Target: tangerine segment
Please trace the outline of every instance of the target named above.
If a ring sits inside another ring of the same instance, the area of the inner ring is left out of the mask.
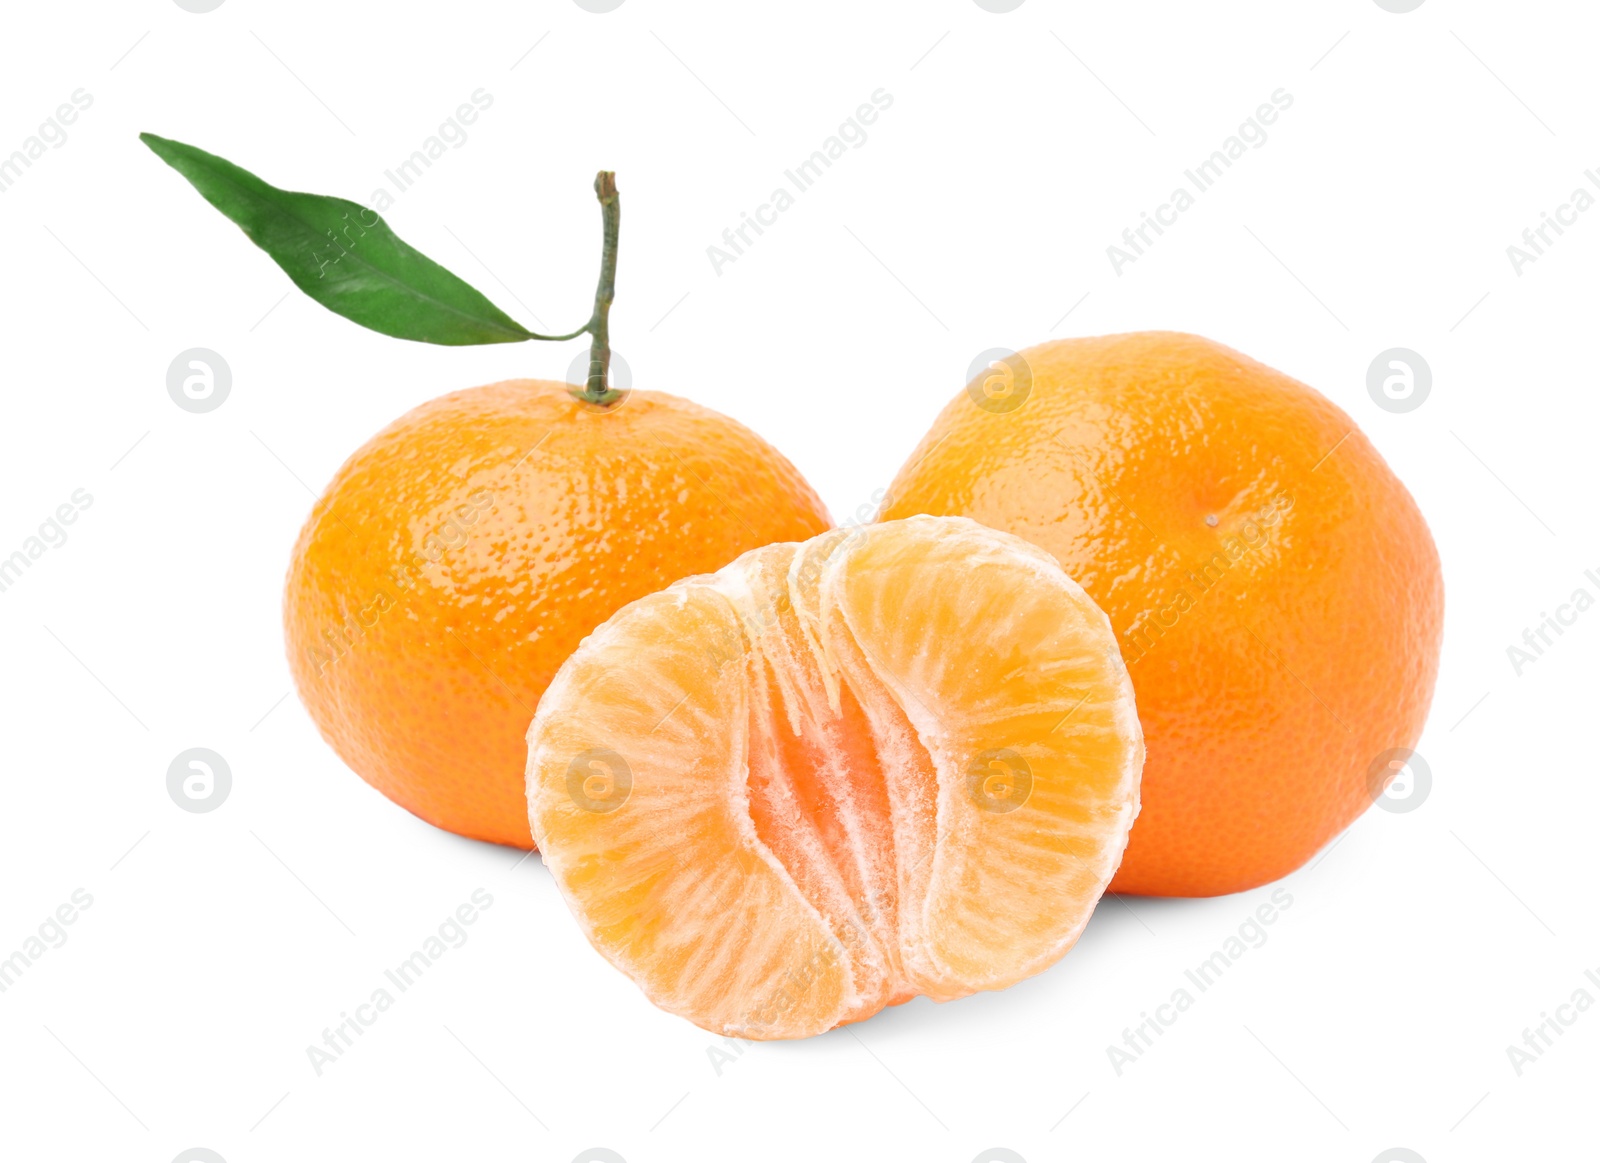
[[[556,674],[529,729],[528,790],[532,833],[564,896],[594,945],[661,1006],[715,1032],[750,1038],[807,1037],[923,993],[940,1001],[1007,986],[1052,964],[1074,943],[1117,866],[1136,812],[1143,745],[1130,683],[1105,615],[1045,552],[964,518],[918,517],[752,550],[716,574],[694,577],[626,606],[588,638]]]

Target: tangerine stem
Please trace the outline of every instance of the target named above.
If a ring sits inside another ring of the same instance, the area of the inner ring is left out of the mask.
[[[592,337],[588,378],[580,397],[594,404],[608,405],[621,398],[621,393],[610,386],[609,311],[614,298],[616,265],[620,222],[620,204],[613,171],[601,171],[596,176],[594,187],[602,209],[604,238],[601,269],[595,297],[593,314],[586,329]]]

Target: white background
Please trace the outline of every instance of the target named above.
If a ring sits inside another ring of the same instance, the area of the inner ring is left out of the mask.
[[[202,16],[161,0],[7,6],[0,155],[18,146],[79,87],[94,104],[0,199],[5,394],[0,440],[0,552],[7,556],[78,488],[94,503],[0,600],[5,754],[0,836],[0,958],[81,887],[94,903],[0,1000],[0,1158],[166,1162],[198,1145],[233,1163],[366,1159],[569,1159],[600,1145],[630,1161],[724,1159],[1028,1159],[1374,1160],[1401,1146],[1429,1161],[1595,1157],[1600,1005],[1517,1075],[1506,1049],[1600,973],[1594,732],[1600,612],[1588,612],[1519,677],[1506,649],[1597,571],[1594,317],[1600,213],[1586,214],[1519,276],[1505,249],[1600,167],[1591,5],[1437,0],[1398,16],[1368,0],[1098,5],[1031,0],[1001,16],[968,1],[679,4],[633,0],[602,16],[563,1],[418,3],[234,0]],[[1246,921],[1271,889],[1213,900],[1108,899],[1064,962],[1014,989],[937,1007],[923,1000],[801,1044],[758,1044],[720,1062],[713,1037],[653,1007],[586,945],[537,859],[437,832],[372,792],[324,746],[290,690],[278,605],[288,551],[313,497],[348,453],[396,415],[445,391],[517,375],[561,378],[580,344],[438,349],[376,336],[319,308],[135,138],[146,129],[218,151],[281,185],[363,199],[478,88],[494,105],[386,215],[398,231],[531,326],[573,327],[587,315],[599,245],[593,171],[618,171],[625,221],[613,335],[639,386],[692,396],[772,438],[844,521],[871,504],[983,348],[1161,326],[1208,334],[1319,387],[1354,417],[1416,496],[1441,548],[1448,595],[1443,670],[1421,750],[1434,786],[1415,812],[1370,811],[1318,860],[1283,882],[1294,902],[1255,947],[1119,1077],[1106,1051]],[[319,1078],[305,1053],[478,887],[495,901],[455,949]],[[1294,106],[1139,262],[1115,274],[1105,250],[1280,87]],[[895,99],[869,135],[720,276],[705,251],[879,87]],[[233,394],[209,415],[181,411],[165,392],[168,363],[195,345],[217,350],[233,368]],[[168,762],[197,745],[227,758],[234,789],[214,813],[181,812],[165,790]],[[1422,353],[1435,380],[1423,407],[1390,415],[1366,394],[1367,365],[1392,345]]]

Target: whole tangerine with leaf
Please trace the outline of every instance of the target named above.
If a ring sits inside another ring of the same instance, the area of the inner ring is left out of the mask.
[[[1149,332],[1051,342],[995,359],[945,408],[892,483],[879,517],[966,516],[1023,538],[1048,551],[1108,614],[1132,679],[1146,746],[1140,813],[1111,889],[1140,895],[1207,896],[1246,890],[1293,872],[1357,818],[1399,773],[1389,758],[1414,746],[1426,720],[1440,661],[1444,589],[1438,552],[1417,503],[1352,419],[1313,388],[1211,340],[1188,334]]]
[[[430,401],[392,422],[349,458],[316,503],[293,549],[283,601],[289,662],[302,702],[324,738],[355,772],[384,795],[430,823],[462,835],[525,848],[533,846],[524,783],[527,727],[553,675],[584,637],[624,605],[690,575],[714,572],[747,551],[778,541],[804,541],[832,525],[824,505],[794,466],[766,441],[732,419],[670,394],[617,389],[610,377],[609,313],[614,294],[621,207],[611,172],[596,178],[603,228],[601,272],[590,319],[571,333],[545,336],[527,330],[472,287],[400,239],[376,212],[351,200],[282,190],[218,156],[146,133],[142,140],[261,248],[316,302],[372,330],[407,340],[454,345],[590,338],[589,372],[582,386],[523,378],[460,391]]]

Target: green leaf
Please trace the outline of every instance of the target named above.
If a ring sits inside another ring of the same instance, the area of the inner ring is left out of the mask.
[[[226,160],[189,145],[143,132],[139,138],[194,186],[204,198],[235,223],[282,268],[302,291],[329,309],[377,332],[400,338],[445,345],[465,345],[523,341],[535,337],[468,284],[400,239],[376,212],[351,200],[280,190]]]

